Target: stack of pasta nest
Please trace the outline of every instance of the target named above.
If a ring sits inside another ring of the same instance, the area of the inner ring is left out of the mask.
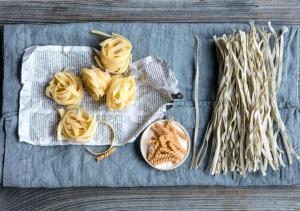
[[[132,59],[132,53],[131,55],[132,45],[128,39],[120,35],[112,34],[109,38],[100,43],[100,53],[95,58],[99,67],[83,68],[81,72],[82,76],[81,78],[77,76],[69,70],[65,69],[61,72],[56,73],[46,89],[46,95],[58,104],[67,107],[58,109],[60,116],[60,121],[57,128],[57,134],[58,140],[67,140],[79,143],[84,143],[88,141],[95,135],[97,122],[95,115],[91,115],[79,106],[84,96],[84,92],[83,85],[94,100],[98,101],[106,95],[106,106],[110,111],[120,110],[129,105],[134,103],[135,93],[136,88],[134,75],[125,76],[124,73],[128,72]],[[107,158],[101,153],[94,153],[89,151],[95,155],[97,160]],[[113,146],[114,134],[109,151],[111,153],[115,150]],[[112,126],[109,123],[103,122],[109,126],[114,133]]]

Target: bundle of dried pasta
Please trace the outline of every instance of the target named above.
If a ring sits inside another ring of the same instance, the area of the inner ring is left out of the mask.
[[[269,166],[274,170],[278,170],[280,166],[284,166],[282,155],[284,155],[277,142],[277,134],[281,134],[281,139],[286,153],[289,164],[293,164],[293,157],[299,158],[289,140],[286,129],[278,108],[276,95],[281,83],[283,58],[284,40],[283,34],[288,30],[285,26],[281,33],[277,34],[269,22],[270,33],[260,28],[256,28],[251,21],[251,30],[247,33],[241,31],[230,36],[214,37],[218,55],[220,80],[216,100],[212,117],[207,127],[203,143],[197,155],[197,167],[199,166],[205,154],[208,147],[208,142],[211,141],[211,152],[208,167],[208,171],[213,175],[226,174],[228,171],[237,172],[244,176],[248,172],[255,172],[259,170],[265,176]],[[270,39],[274,39],[274,45],[270,45]]]
[[[58,111],[60,115],[61,120],[60,121],[57,128],[57,134],[58,140],[68,140],[73,141],[79,143],[84,143],[88,141],[94,136],[96,129],[96,117],[94,116],[90,116],[88,112],[78,107],[79,108],[68,108],[67,110],[63,109],[59,109]]]
[[[103,96],[104,96],[109,85],[111,80],[111,76],[107,73],[102,71],[98,68],[94,68],[90,69],[86,68],[83,68],[81,72],[82,72],[82,80],[89,93],[90,93],[93,99],[97,101]]]
[[[126,106],[134,103],[135,93],[136,88],[135,79],[133,76],[124,77],[119,75],[116,75],[112,77],[112,78],[110,86],[107,92],[106,99],[106,103],[107,107],[111,110],[119,110],[125,107]]]
[[[54,77],[50,82],[49,86],[46,89],[46,96],[53,99],[56,103],[61,104],[59,105],[72,106],[79,105],[84,95],[82,84],[80,78],[65,68],[62,72],[60,72],[56,73]]]
[[[100,43],[101,48],[99,56],[100,59],[100,63],[99,61],[97,57],[96,56],[96,61],[98,61],[99,65],[107,72],[115,74],[121,74],[128,70],[130,63],[131,65],[132,58],[131,49],[132,51],[132,46],[129,40],[126,38],[120,35],[112,33],[113,36]]]
[[[188,139],[185,133],[177,128],[173,125],[172,121],[168,121],[164,124],[155,123],[151,128],[155,135],[155,136],[148,141],[147,159],[151,164],[155,166],[167,162],[172,162],[173,164],[177,164],[183,159],[187,152],[187,150],[181,145],[180,141],[183,140],[187,141]]]

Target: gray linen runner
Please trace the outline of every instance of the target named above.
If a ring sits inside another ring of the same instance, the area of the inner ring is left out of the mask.
[[[4,25],[4,68],[3,91],[3,113],[9,115],[4,123],[5,133],[1,131],[0,138],[5,138],[0,147],[1,158],[4,155],[3,176],[3,186],[32,187],[58,187],[81,186],[128,186],[163,186],[206,185],[239,186],[285,185],[300,184],[300,162],[295,162],[293,166],[289,166],[278,171],[269,170],[267,176],[263,177],[260,173],[248,174],[245,179],[237,175],[233,177],[229,174],[225,176],[211,176],[205,173],[206,161],[197,171],[190,171],[188,168],[190,157],[184,165],[174,171],[164,172],[156,170],[148,166],[141,156],[139,150],[139,138],[133,143],[117,149],[116,153],[109,159],[98,163],[84,150],[84,146],[64,146],[42,147],[18,142],[17,129],[18,116],[13,114],[18,111],[18,99],[21,86],[20,81],[20,62],[25,48],[34,45],[81,45],[98,47],[99,37],[90,34],[88,30],[96,28],[103,31],[119,33],[129,38],[133,45],[133,61],[149,56],[158,56],[169,63],[179,82],[178,87],[185,98],[177,101],[174,107],[167,112],[166,116],[171,117],[183,124],[192,136],[194,121],[194,111],[192,97],[194,35],[198,33],[201,39],[200,47],[200,85],[199,89],[200,105],[200,134],[201,142],[205,128],[210,116],[217,88],[217,59],[215,53],[215,47],[212,39],[213,35],[231,34],[236,29],[249,29],[248,24],[189,24],[167,23],[81,23],[79,24],[30,25]],[[282,86],[278,94],[278,101],[281,113],[294,147],[299,154],[300,150],[300,114],[298,98],[299,44],[299,29],[293,26],[285,36],[285,47]]]

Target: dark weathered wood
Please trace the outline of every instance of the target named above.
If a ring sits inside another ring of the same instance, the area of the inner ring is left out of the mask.
[[[1,209],[22,210],[72,210],[76,209],[83,210],[98,210],[102,209],[117,210],[195,210],[201,208],[207,210],[217,209],[220,210],[232,210],[236,209],[243,210],[299,210],[300,206],[300,189],[295,187],[287,188],[236,188],[232,189],[218,188],[195,188],[188,187],[184,188],[123,188],[119,189],[105,188],[88,188],[48,189],[6,189],[0,190],[0,199]]]
[[[105,0],[101,1],[97,0],[60,0],[37,1],[19,0],[0,0],[0,23],[33,22],[61,22],[114,20],[115,21],[123,20],[146,21],[196,22],[248,22],[249,19],[260,21],[272,20],[273,23],[300,24],[300,16],[298,15],[300,10],[300,1],[294,0],[250,0],[246,1],[240,0],[231,1],[217,0],[190,0],[188,1],[180,0]]]
[[[172,210],[215,209],[230,210],[234,209],[265,210],[300,210],[300,187],[254,188],[233,188],[176,187],[172,188],[78,188],[56,189],[32,189],[0,188],[0,210],[58,210],[65,209],[72,210],[76,209],[85,210],[112,209],[117,210]],[[11,23],[26,23],[33,22],[37,23],[56,22],[106,21],[118,21],[131,20],[135,21],[184,22],[246,22],[250,19],[258,21],[270,20],[274,23],[295,24],[300,24],[300,1],[266,0],[233,1],[215,0],[208,1],[160,0],[135,0],[131,1],[119,0],[115,1],[111,0],[92,0],[88,1],[82,0],[63,0],[34,1],[14,0],[8,1],[0,0],[0,24]],[[2,60],[0,65],[2,69]]]

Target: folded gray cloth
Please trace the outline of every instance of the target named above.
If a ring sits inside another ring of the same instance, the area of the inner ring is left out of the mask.
[[[200,116],[201,120],[199,129],[201,141],[208,120],[210,116],[217,88],[217,61],[212,36],[231,33],[238,29],[249,30],[249,25],[235,24],[197,24],[159,23],[82,23],[78,24],[36,25],[4,25],[4,44],[5,60],[3,86],[3,112],[9,114],[18,111],[18,97],[21,86],[20,81],[20,66],[21,58],[25,48],[34,45],[84,45],[97,47],[100,40],[100,38],[89,33],[89,29],[97,29],[108,32],[116,32],[129,38],[133,45],[134,61],[150,55],[158,56],[169,63],[179,81],[179,89],[184,96],[183,100],[177,101],[175,106],[167,112],[166,116],[171,117],[183,124],[192,136],[194,121],[194,111],[192,97],[194,35],[199,34],[201,40],[200,47],[200,85],[199,89],[200,101]],[[5,137],[5,144],[3,179],[3,186],[34,187],[101,186],[166,186],[199,185],[243,186],[256,185],[281,185],[300,184],[300,162],[296,162],[292,165],[277,171],[269,170],[267,176],[263,176],[259,173],[249,174],[244,178],[237,176],[211,176],[205,173],[206,161],[200,170],[192,171],[188,169],[190,156],[182,167],[172,171],[166,172],[156,170],[148,166],[141,156],[139,150],[139,139],[134,143],[118,148],[116,152],[111,158],[97,163],[90,154],[86,153],[83,146],[64,146],[42,147],[18,142],[17,127],[18,118],[16,114],[5,121],[5,136],[2,132],[1,137]],[[282,116],[295,149],[299,154],[300,136],[300,117],[298,97],[299,46],[299,29],[293,26],[285,36],[285,50],[282,86],[278,94],[278,100]]]

